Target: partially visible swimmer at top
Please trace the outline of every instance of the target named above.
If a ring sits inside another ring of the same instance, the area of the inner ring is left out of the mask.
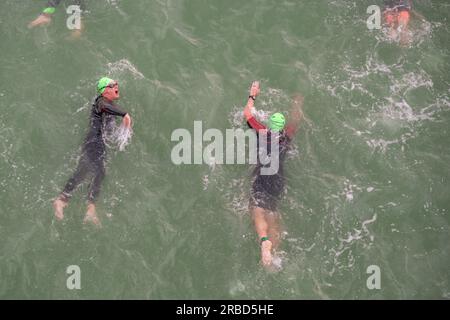
[[[30,28],[34,28],[34,27],[47,25],[51,23],[53,14],[56,12],[56,8],[63,0],[48,0],[47,5],[36,19],[30,22],[28,26]],[[84,0],[71,0],[66,2],[69,5],[75,5],[79,6],[81,11],[85,10]],[[81,25],[80,29],[74,29],[72,32],[72,38],[78,38],[81,36],[83,28],[83,24],[81,19]]]
[[[411,36],[409,28],[409,24],[412,13],[413,14],[422,20],[426,20],[423,16],[414,10],[412,6],[412,0],[384,0],[384,5],[383,14],[385,23],[389,28],[389,35],[392,40],[395,40],[399,36],[399,41],[401,45],[407,45],[411,43]]]

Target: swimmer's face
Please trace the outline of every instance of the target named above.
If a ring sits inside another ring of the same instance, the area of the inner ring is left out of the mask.
[[[116,100],[120,98],[119,87],[117,82],[116,82],[109,84],[105,89],[102,95],[111,100]]]

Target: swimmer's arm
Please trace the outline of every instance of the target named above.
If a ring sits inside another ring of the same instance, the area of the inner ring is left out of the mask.
[[[115,104],[107,103],[105,103],[102,107],[103,112],[105,112],[111,115],[123,117],[122,122],[122,123],[125,127],[130,128],[132,123],[132,120],[130,115],[121,108]]]
[[[244,115],[247,121],[249,121],[252,117],[253,119],[252,111],[254,108],[254,101],[253,99],[249,97],[245,108],[244,111]]]
[[[100,106],[101,111],[111,115],[116,116],[124,117],[127,113],[122,108],[115,104],[106,102],[103,102]]]
[[[259,93],[259,82],[255,81],[254,81],[250,89],[248,100],[246,106],[244,110],[244,115],[247,121],[253,117],[252,112],[252,111],[254,107],[254,102]]]
[[[122,123],[125,127],[130,128],[132,123],[132,121],[131,116],[127,113],[123,118]]]
[[[255,81],[252,85],[245,109],[244,110],[244,115],[246,120],[250,127],[258,131],[266,129],[266,127],[255,119],[252,113],[252,111],[254,108],[254,100],[252,97],[256,98],[258,95],[260,90],[259,89],[259,82]]]
[[[249,99],[246,106],[244,110],[244,115],[249,126],[257,131],[266,129],[266,127],[255,119],[256,118],[252,115],[252,111],[254,108],[254,100],[251,98],[249,98]]]
[[[303,117],[303,112],[302,110],[304,101],[304,97],[300,95],[299,95],[294,96],[294,97],[291,109],[290,121],[286,127],[286,134],[292,139],[295,135],[298,130],[301,121]]]

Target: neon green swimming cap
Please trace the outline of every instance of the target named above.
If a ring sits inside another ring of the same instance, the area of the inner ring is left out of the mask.
[[[112,82],[114,82],[114,80],[107,77],[103,77],[98,81],[97,88],[98,93],[102,94],[107,86]]]
[[[280,113],[274,113],[269,119],[268,125],[271,130],[271,131],[278,132],[284,129],[286,121],[284,115]]]
[[[55,7],[49,7],[45,8],[42,12],[42,13],[52,15],[50,14],[54,14],[56,10]]]

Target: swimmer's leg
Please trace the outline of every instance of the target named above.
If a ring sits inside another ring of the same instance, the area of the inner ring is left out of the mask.
[[[269,267],[272,263],[272,242],[269,236],[269,226],[268,222],[266,218],[266,210],[260,207],[252,207],[251,211],[256,231],[261,242],[261,261],[264,267]]]
[[[88,202],[87,211],[83,222],[86,223],[90,222],[97,226],[100,226],[100,221],[96,213],[95,203],[98,197],[100,192],[101,184],[105,176],[105,170],[104,163],[102,159],[100,159],[95,167],[94,177],[90,186],[88,197]]]
[[[277,250],[280,244],[281,240],[282,229],[281,222],[281,218],[279,213],[275,211],[269,211],[271,212],[266,212],[266,220],[268,224],[268,236],[272,243],[272,250],[275,251]]]
[[[403,45],[407,45],[411,40],[410,32],[408,27],[410,18],[410,13],[407,11],[403,11],[399,13],[398,19],[400,34],[400,43]]]
[[[389,27],[389,36],[393,41],[397,36],[397,25],[396,27],[397,21],[397,14],[394,12],[390,10],[388,10],[384,12],[384,17],[386,25]]]
[[[73,192],[85,178],[88,172],[88,168],[85,159],[81,158],[79,163],[75,172],[71,178],[69,179],[60,195],[54,200],[53,204],[55,217],[59,220],[62,220],[64,217],[63,209],[67,206]]]
[[[101,185],[104,179],[105,175],[105,169],[103,164],[101,165],[96,167],[94,174],[94,177],[90,186],[89,192],[88,195],[88,201],[91,203],[95,203],[100,193]]]

